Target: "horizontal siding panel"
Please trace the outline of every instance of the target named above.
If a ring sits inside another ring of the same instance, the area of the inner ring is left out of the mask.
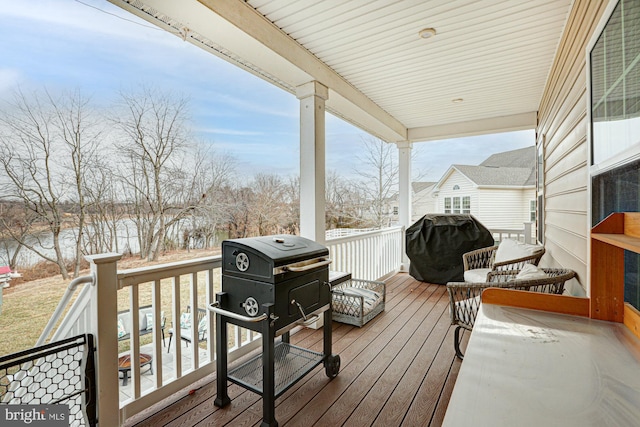
[[[545,196],[545,211],[554,211],[577,212],[587,212],[588,199],[587,196],[587,188],[583,187],[582,189],[575,190],[574,192],[557,195],[553,197]]]
[[[552,252],[553,258],[559,262],[562,262],[562,259],[569,259],[573,258],[579,262],[579,264],[586,264],[588,251],[587,238],[584,236],[579,236],[551,225],[547,228],[552,231],[553,239],[549,239],[544,243],[548,245],[552,243],[558,248]]]
[[[545,244],[545,254],[540,263],[541,267],[567,268],[576,272],[577,278],[567,285],[567,291],[573,295],[578,296],[585,296],[588,273],[587,265],[586,261],[581,260],[568,251],[564,247],[558,246],[554,241],[547,241]]]
[[[529,199],[525,200],[526,194],[521,190],[479,190],[479,211],[476,217],[481,222],[488,228],[510,228],[519,229],[523,227],[523,223],[529,221],[528,208]]]
[[[560,179],[556,179],[545,186],[545,194],[549,197],[562,193],[570,192],[586,186],[588,182],[588,173],[586,167],[581,167],[577,169],[568,171],[563,171],[563,174]]]
[[[587,282],[588,237],[589,233],[588,214],[589,210],[588,188],[589,182],[587,132],[586,47],[608,1],[575,0],[562,37],[539,109],[539,122],[537,133],[545,142],[545,245],[548,251],[543,262],[559,265],[577,271],[583,289]]]
[[[563,212],[551,211],[546,213],[545,221],[547,225],[552,226],[556,228],[565,230],[570,233],[582,236],[586,236],[589,231],[588,221],[586,213],[576,212]]]
[[[574,145],[572,139],[566,140],[567,150],[563,152],[564,156],[559,156],[558,150],[551,159],[546,160],[545,167],[546,171],[545,182],[550,183],[562,177],[566,174],[567,171],[574,170],[578,168],[587,168],[588,147],[584,140],[580,143]]]

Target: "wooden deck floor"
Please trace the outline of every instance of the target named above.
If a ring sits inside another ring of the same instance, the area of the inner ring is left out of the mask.
[[[388,280],[386,310],[362,328],[336,323],[333,330],[333,352],[341,356],[341,370],[336,378],[329,381],[321,365],[304,377],[276,401],[276,418],[281,426],[437,426],[441,425],[461,363],[453,353],[453,329],[449,325],[448,300],[445,287],[415,281],[411,276],[401,273]],[[221,409],[214,405],[215,383],[213,378],[207,378],[198,385],[198,390],[155,413],[144,415],[146,419],[137,418],[135,426],[260,426],[262,414],[262,402],[259,396],[233,384],[229,384],[230,405]],[[306,329],[292,335],[291,343],[322,352],[322,332]]]

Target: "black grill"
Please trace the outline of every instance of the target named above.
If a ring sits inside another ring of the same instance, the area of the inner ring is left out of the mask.
[[[217,397],[214,404],[221,407],[230,403],[227,391],[227,379],[263,396],[263,426],[278,426],[274,413],[275,399],[320,363],[324,363],[327,376],[333,379],[339,371],[340,357],[331,353],[331,289],[328,278],[328,249],[313,241],[298,236],[280,235],[253,238],[226,240],[222,243],[222,292],[216,295],[216,302],[210,309],[216,313],[217,379]],[[231,370],[227,369],[227,322],[262,333],[263,349],[262,354]],[[298,324],[309,324],[315,321],[323,314],[324,349],[322,354],[289,344],[289,330]],[[275,343],[276,336],[281,336],[280,342]]]

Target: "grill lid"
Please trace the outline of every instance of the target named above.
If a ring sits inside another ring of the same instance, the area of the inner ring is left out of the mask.
[[[274,236],[266,236],[237,239],[230,239],[223,241],[223,252],[226,251],[224,247],[228,245],[238,249],[252,249],[256,252],[261,253],[264,257],[273,260],[274,266],[280,266],[316,257],[328,256],[328,249],[314,241],[299,236],[291,235],[276,235]]]
[[[278,235],[274,236],[266,236],[238,239],[229,239],[222,242],[223,265],[222,269],[223,274],[230,274],[247,278],[251,277],[263,280],[272,280],[274,276],[287,272],[303,272],[315,267],[311,265],[322,261],[328,257],[329,250],[324,246],[303,237],[291,235]]]

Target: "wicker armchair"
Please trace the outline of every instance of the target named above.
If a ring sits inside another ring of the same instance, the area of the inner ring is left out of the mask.
[[[499,262],[495,261],[497,251],[499,246],[493,246],[476,250],[463,254],[463,264],[465,276],[468,276],[467,272],[476,271],[483,276],[491,271],[518,270],[522,268],[525,264],[532,264],[537,266],[545,252],[545,248],[541,245],[533,255],[526,256]],[[468,280],[465,278],[466,281],[478,282],[481,280]]]
[[[481,294],[484,289],[491,287],[495,287],[530,291],[543,293],[560,294],[564,293],[564,285],[566,281],[572,279],[576,275],[574,271],[566,269],[550,268],[542,268],[548,277],[529,280],[515,279],[520,270],[493,271],[489,273],[487,282],[480,283],[458,282],[451,282],[447,284],[447,290],[449,295],[451,324],[457,325],[454,336],[454,347],[458,358],[463,359],[463,354],[460,350],[460,328],[472,330],[481,301]]]

